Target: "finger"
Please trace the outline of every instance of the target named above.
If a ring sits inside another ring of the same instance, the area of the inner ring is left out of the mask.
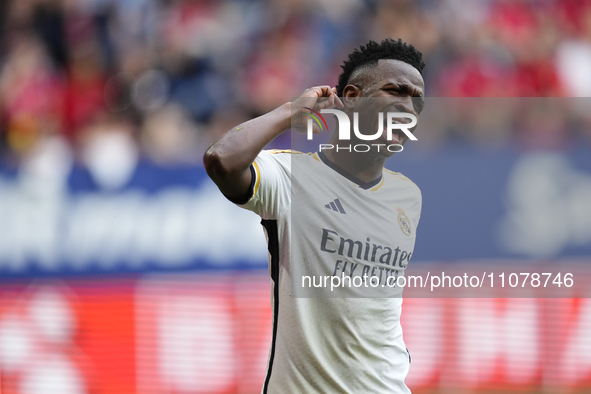
[[[340,108],[343,108],[344,106],[344,105],[338,95],[336,87],[331,88],[331,89],[334,105]]]
[[[331,87],[327,85],[322,85],[324,86],[320,86],[321,91],[322,93],[322,97],[330,97],[332,93],[332,91]]]
[[[322,102],[318,102],[316,106],[314,107],[318,109],[318,110],[327,108],[333,105],[331,103],[329,100],[326,100]]]
[[[335,93],[335,100],[336,106],[340,108],[344,108],[344,105],[341,99],[342,98],[339,98]]]
[[[307,89],[299,96],[302,97],[306,97],[317,98],[322,96],[322,91],[321,87],[312,87]]]
[[[335,95],[333,94],[331,94],[328,99],[329,106],[334,106],[335,100]]]
[[[326,96],[328,97],[323,97],[322,102],[322,104],[327,106],[328,107],[332,106],[333,100],[332,96]]]
[[[315,105],[314,108],[314,109],[318,110],[323,108],[327,108],[327,100],[318,100]]]

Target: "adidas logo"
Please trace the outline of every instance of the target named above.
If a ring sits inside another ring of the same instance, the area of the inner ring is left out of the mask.
[[[346,213],[341,203],[338,198],[328,204],[325,205],[326,208],[331,209],[334,211],[339,212],[343,214],[347,214]]]

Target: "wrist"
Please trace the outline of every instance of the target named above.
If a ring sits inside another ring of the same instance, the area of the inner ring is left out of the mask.
[[[280,118],[281,130],[284,131],[291,128],[292,103],[290,102],[286,102],[277,108],[278,114]]]

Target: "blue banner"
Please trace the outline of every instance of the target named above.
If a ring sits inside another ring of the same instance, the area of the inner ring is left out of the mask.
[[[434,152],[408,151],[398,157],[394,156],[389,163],[391,168],[408,176],[421,188],[423,196],[423,208],[413,260],[482,259],[551,259],[591,255],[591,148],[586,143],[565,151],[519,151],[515,149],[481,149],[451,146]]]

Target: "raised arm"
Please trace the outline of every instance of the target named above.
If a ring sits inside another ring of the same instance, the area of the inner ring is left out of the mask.
[[[291,127],[301,130],[305,127],[301,106],[311,105],[315,102],[314,108],[326,108],[335,104],[342,108],[342,103],[336,96],[336,89],[328,86],[319,86],[308,89],[300,96],[305,104],[298,106],[298,99],[293,103],[286,103],[268,113],[237,126],[227,132],[206,151],[203,160],[207,173],[220,189],[224,195],[233,201],[244,201],[248,196],[252,179],[250,167],[256,157],[272,140]],[[292,114],[294,121],[292,125]]]

